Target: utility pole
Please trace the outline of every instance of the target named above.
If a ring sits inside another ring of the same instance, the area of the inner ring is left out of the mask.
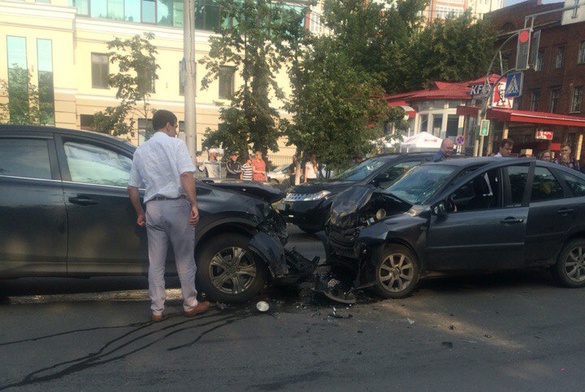
[[[184,0],[184,63],[185,67],[184,72],[185,76],[184,94],[185,101],[184,108],[185,112],[184,117],[185,122],[186,142],[190,155],[195,158],[197,150],[197,132],[196,109],[196,92],[195,88],[196,84],[195,42],[195,23],[194,0]]]

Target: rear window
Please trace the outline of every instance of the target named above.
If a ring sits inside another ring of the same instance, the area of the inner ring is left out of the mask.
[[[42,179],[52,179],[51,174],[48,143],[45,139],[0,138],[0,175]]]

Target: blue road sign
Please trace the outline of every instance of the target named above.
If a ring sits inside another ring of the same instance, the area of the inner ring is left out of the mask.
[[[507,75],[504,98],[514,98],[522,96],[523,75],[523,71],[515,71],[517,72],[512,72]]]

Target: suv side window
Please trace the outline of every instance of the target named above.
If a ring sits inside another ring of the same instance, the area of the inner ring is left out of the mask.
[[[564,194],[562,186],[548,169],[543,167],[536,167],[535,170],[533,183],[531,193],[531,202],[559,199],[564,197]]]
[[[48,141],[44,139],[6,138],[0,138],[0,175],[42,179],[52,179],[48,145]]]
[[[114,151],[93,144],[67,141],[63,144],[72,181],[77,182],[102,185],[127,186],[132,163],[131,159]]]
[[[580,197],[585,196],[585,181],[578,177],[567,173],[561,172],[561,175],[570,189],[574,197]]]

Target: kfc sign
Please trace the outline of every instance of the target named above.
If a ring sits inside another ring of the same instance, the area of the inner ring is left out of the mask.
[[[553,131],[547,130],[537,130],[536,133],[535,137],[536,139],[547,140],[552,140],[553,138]]]
[[[504,78],[498,83],[497,88],[493,88],[492,95],[491,107],[494,107],[507,109],[511,109],[513,105],[513,98],[505,98],[506,78]],[[485,96],[488,92],[484,90],[484,84],[479,84],[477,85],[472,85],[471,88],[470,94],[476,98]]]

